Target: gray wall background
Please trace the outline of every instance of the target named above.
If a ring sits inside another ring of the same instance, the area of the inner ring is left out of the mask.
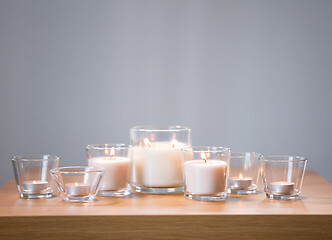
[[[13,177],[10,156],[18,154],[54,154],[62,157],[61,166],[85,164],[85,145],[92,143],[129,143],[129,127],[136,125],[157,124],[173,124],[188,125],[193,129],[193,145],[223,145],[239,151],[257,151],[269,154],[297,154],[309,157],[309,166],[331,181],[332,93],[332,1],[281,0],[277,1],[165,1],[34,1],[0,0],[0,185]]]

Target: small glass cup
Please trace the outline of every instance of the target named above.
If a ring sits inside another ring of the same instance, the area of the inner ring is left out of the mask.
[[[24,156],[15,156],[11,158],[12,162],[18,191],[21,198],[48,198],[52,197],[54,185],[54,183],[49,173],[50,169],[57,168],[59,164],[59,157],[50,155],[28,155]]]
[[[256,183],[259,175],[259,171],[260,167],[259,168],[261,157],[262,159],[262,154],[254,152],[232,152],[230,158],[229,172],[228,183],[228,193],[236,194],[240,195],[247,194],[251,194],[256,192],[256,187],[257,187]]]
[[[86,153],[88,164],[88,166],[103,169],[104,171],[103,177],[101,181],[99,190],[97,194],[99,196],[124,196],[129,195],[131,190],[130,186],[131,168],[131,161],[128,155],[129,146],[124,144],[97,144],[93,145],[88,145],[86,148]]]
[[[230,149],[222,147],[191,147],[182,149],[184,184],[185,188],[184,193],[185,198],[194,200],[213,201],[217,201],[225,199],[227,196],[227,182],[230,154]]]
[[[52,169],[50,172],[52,176],[56,182],[60,193],[60,197],[65,201],[70,202],[90,202],[94,200],[96,196],[99,186],[103,171],[104,170],[92,167],[83,167],[79,166],[77,167],[63,167],[56,169]]]
[[[271,199],[275,199],[288,200],[297,199],[301,193],[304,175],[307,162],[306,158],[299,156],[277,155],[273,155],[269,156],[263,156],[262,163],[262,176],[264,188],[267,197]]]
[[[163,194],[183,192],[183,178],[182,171],[181,148],[191,146],[191,139],[190,134],[191,130],[187,127],[177,126],[138,126],[130,129],[130,141],[132,146],[130,151],[130,155],[133,162],[133,171],[132,186],[133,190],[137,192]]]

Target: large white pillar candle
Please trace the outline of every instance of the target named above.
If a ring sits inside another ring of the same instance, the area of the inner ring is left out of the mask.
[[[145,146],[141,147],[137,146],[131,149],[131,157],[133,161],[134,170],[133,175],[133,181],[137,186],[150,187],[179,187],[183,186],[182,160],[181,157],[181,148],[188,147],[188,145],[176,141],[168,142],[151,142],[151,143],[147,141]]]
[[[185,191],[191,194],[202,195],[207,195],[218,194],[222,192],[225,192],[226,188],[226,181],[228,164],[224,161],[216,160],[192,160],[184,162],[185,178]]]
[[[294,182],[278,181],[280,182],[271,182],[270,184],[270,188],[269,190],[273,193],[285,195],[289,195],[293,194],[295,189],[294,190],[295,186]]]
[[[64,186],[66,186],[66,193],[67,195],[78,196],[84,196],[89,195],[90,191],[90,184],[84,183],[80,183],[74,182],[76,183],[68,183]]]
[[[103,176],[101,181],[99,190],[115,190],[122,189],[127,187],[130,179],[130,164],[131,162],[129,158],[125,157],[96,157],[88,159],[88,165],[92,167],[100,168],[104,170]]]
[[[32,180],[34,181],[24,181],[23,184],[23,191],[28,191],[30,193],[37,193],[35,194],[41,193],[46,190],[47,190],[48,186],[48,181],[36,180]]]

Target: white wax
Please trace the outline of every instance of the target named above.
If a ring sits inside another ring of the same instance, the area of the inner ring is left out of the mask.
[[[178,187],[183,186],[182,160],[181,155],[181,148],[188,147],[188,145],[181,143],[177,142],[173,143],[169,142],[151,142],[149,147],[133,147],[131,150],[131,157],[133,161],[133,166],[134,170],[133,175],[133,181],[136,185],[146,187]]]
[[[252,184],[252,178],[247,177],[243,178],[235,177],[232,177],[228,178],[228,186],[233,189],[237,189],[242,190],[248,189]]]
[[[186,183],[185,190],[192,194],[208,195],[222,193],[220,192],[225,192],[226,188],[226,181],[228,164],[224,161],[214,160],[207,160],[206,162],[203,160],[191,160],[184,163],[185,176],[186,180],[185,185]]]
[[[125,157],[97,157],[88,159],[88,165],[92,167],[101,168],[104,170],[103,176],[101,181],[99,190],[117,190],[122,189],[127,187],[130,180],[130,164],[131,162],[129,158]]]
[[[90,184],[84,183],[67,183],[66,186],[66,194],[74,196],[82,196],[89,195],[90,191]]]
[[[48,181],[36,180],[32,180],[34,181],[24,181],[23,184],[23,191],[27,191],[31,193],[40,193],[44,191],[48,188]]]
[[[290,195],[294,193],[295,188],[295,184],[292,182],[281,181],[277,182],[271,182],[270,184],[270,188],[269,190],[274,193],[286,195]]]

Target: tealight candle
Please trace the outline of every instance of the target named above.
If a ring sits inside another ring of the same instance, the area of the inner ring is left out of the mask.
[[[66,194],[69,195],[76,196],[80,196],[89,195],[90,191],[90,184],[84,183],[80,183],[74,182],[76,183],[67,183],[66,186]]]
[[[232,189],[236,189],[243,190],[248,189],[252,184],[252,178],[248,177],[243,177],[242,173],[241,175],[240,173],[239,177],[230,177],[228,180],[229,185]]]
[[[292,182],[281,181],[277,182],[271,182],[270,185],[270,191],[275,193],[277,194],[290,195],[294,193],[295,184]]]
[[[23,184],[23,191],[26,191],[32,193],[41,193],[46,190],[47,190],[48,186],[48,181],[36,180],[32,180],[34,181],[24,181]]]

